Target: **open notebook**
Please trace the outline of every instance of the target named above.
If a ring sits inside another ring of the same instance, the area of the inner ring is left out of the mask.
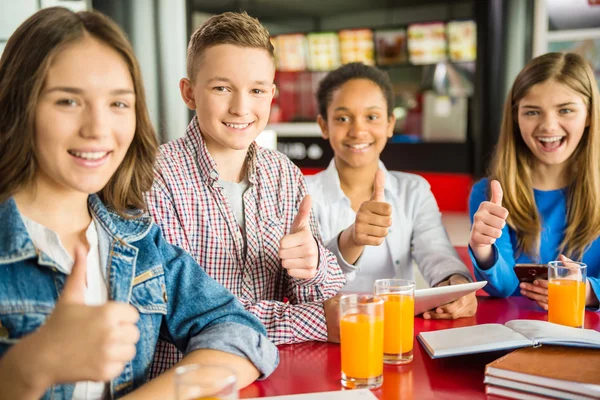
[[[437,358],[476,353],[517,348],[547,344],[580,347],[600,348],[600,332],[592,330],[568,327],[544,321],[530,320],[513,320],[503,324],[486,324],[426,332],[422,332],[418,335],[418,339],[432,358]]]

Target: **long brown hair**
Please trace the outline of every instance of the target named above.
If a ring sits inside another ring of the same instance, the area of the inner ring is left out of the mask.
[[[35,112],[48,71],[54,57],[67,46],[90,35],[111,47],[123,57],[131,74],[135,93],[136,129],[133,140],[122,162],[105,187],[98,193],[107,207],[127,218],[131,209],[146,209],[143,192],[150,190],[153,180],[153,166],[157,151],[158,142],[147,111],[141,72],[131,46],[121,29],[107,17],[97,12],[83,12],[75,13],[64,8],[54,7],[41,10],[26,20],[9,39],[0,60],[0,146],[2,153],[0,160],[0,203],[14,194],[19,188],[32,182],[37,168],[34,150],[35,122]]]
[[[506,99],[500,136],[491,165],[491,179],[497,179],[501,184],[504,192],[503,205],[509,212],[507,223],[517,233],[518,245],[518,252],[524,252],[534,258],[538,258],[540,242],[541,222],[535,202],[531,176],[534,157],[522,138],[518,123],[518,107],[520,100],[526,96],[532,86],[549,81],[553,81],[563,84],[581,95],[588,109],[589,125],[585,130],[579,144],[569,159],[568,164],[571,180],[568,186],[567,205],[567,225],[559,251],[571,257],[580,258],[592,242],[600,236],[600,110],[598,87],[591,68],[581,56],[571,53],[549,53],[532,59],[518,75]]]

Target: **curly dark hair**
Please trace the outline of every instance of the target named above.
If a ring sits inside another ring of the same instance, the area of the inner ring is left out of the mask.
[[[357,79],[367,79],[379,86],[386,100],[388,117],[392,115],[393,111],[394,96],[392,86],[388,74],[375,67],[369,66],[359,62],[355,62],[346,64],[327,74],[320,83],[317,92],[317,98],[319,110],[319,114],[325,119],[327,119],[327,108],[332,99],[333,92],[350,80]]]

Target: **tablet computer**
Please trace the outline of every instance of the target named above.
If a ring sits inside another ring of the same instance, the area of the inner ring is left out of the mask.
[[[415,290],[415,306],[414,315],[418,315],[441,305],[446,304],[479,289],[483,288],[487,284],[486,280],[477,282],[453,285]]]

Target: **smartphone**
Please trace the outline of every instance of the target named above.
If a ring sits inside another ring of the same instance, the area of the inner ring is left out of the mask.
[[[541,279],[548,280],[548,267],[546,264],[524,263],[517,263],[514,267],[515,273],[520,282],[524,282],[531,283],[537,279]]]

